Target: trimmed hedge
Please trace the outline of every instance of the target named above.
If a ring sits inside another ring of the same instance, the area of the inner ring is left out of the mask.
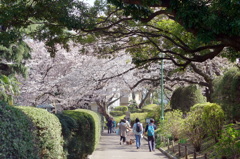
[[[57,117],[43,109],[39,108],[29,107],[19,106],[15,108],[17,108],[23,111],[27,116],[31,118],[32,121],[37,129],[33,132],[37,136],[37,140],[39,141],[40,154],[40,158],[49,159],[60,159],[64,158],[63,145],[62,130],[61,125]]]
[[[144,127],[146,125],[146,121],[147,113],[132,113],[130,119],[131,117],[131,124],[132,126],[135,122],[135,119],[138,118],[139,118],[140,122],[143,123]]]
[[[113,117],[116,122],[116,123],[120,123],[121,120],[124,119],[125,115],[120,115],[122,116],[115,116]]]
[[[0,158],[3,159],[9,158],[10,159],[19,159],[24,158],[39,159],[39,153],[38,144],[36,140],[35,135],[33,132],[35,129],[33,124],[31,121],[23,112],[16,108],[3,103],[0,103]]]
[[[65,141],[65,147],[68,153],[68,154],[67,158],[76,159],[83,159],[85,158],[94,151],[96,147],[99,142],[101,132],[102,124],[100,115],[92,111],[88,110],[80,109],[76,109],[78,110],[67,110],[63,112],[63,115],[71,118],[75,120],[77,124],[77,127],[73,129],[69,130],[71,131],[71,135]]]
[[[112,111],[111,110],[110,115],[114,116],[118,116],[125,115],[125,112],[121,111]]]
[[[150,104],[148,105],[147,105],[142,108],[143,112],[149,112],[158,110],[158,109],[160,106],[156,104]]]
[[[119,107],[115,107],[114,110],[115,111],[120,111],[124,112],[128,111],[128,107],[126,106],[117,106]]]

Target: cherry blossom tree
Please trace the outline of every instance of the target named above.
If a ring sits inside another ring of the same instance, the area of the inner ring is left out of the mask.
[[[72,45],[70,53],[60,48],[54,59],[50,58],[44,46],[44,43],[37,42],[29,39],[27,42],[32,49],[32,59],[27,61],[26,64],[29,68],[29,75],[27,79],[19,78],[23,84],[21,87],[21,95],[17,98],[16,103],[19,105],[31,105],[35,106],[44,103],[49,103],[56,102],[54,103],[60,105],[65,109],[74,109],[87,102],[97,102],[99,109],[103,114],[107,114],[106,112],[108,108],[114,101],[113,97],[121,90],[122,94],[132,92],[133,88],[129,88],[129,84],[137,81],[139,77],[135,76],[133,72],[136,71],[135,67],[131,62],[131,56],[124,54],[126,53],[121,52],[116,56],[108,59],[104,58],[98,58],[90,54],[86,55],[80,54],[81,46],[76,46]]]

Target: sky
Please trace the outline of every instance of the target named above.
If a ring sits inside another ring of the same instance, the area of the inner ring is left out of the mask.
[[[91,4],[89,5],[93,5],[95,0],[82,0],[85,2]]]

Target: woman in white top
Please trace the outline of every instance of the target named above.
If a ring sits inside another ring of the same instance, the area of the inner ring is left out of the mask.
[[[133,131],[135,135],[136,142],[136,146],[138,150],[139,149],[141,145],[141,137],[143,133],[143,127],[141,122],[140,124],[140,121],[137,117],[133,126]]]

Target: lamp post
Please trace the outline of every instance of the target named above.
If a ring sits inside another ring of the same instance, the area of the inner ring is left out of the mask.
[[[163,92],[164,94],[163,89],[163,74],[164,60],[163,59],[164,55],[162,53],[161,55],[161,59],[162,57],[161,62],[161,119],[163,122],[164,118],[164,112],[163,97]]]

